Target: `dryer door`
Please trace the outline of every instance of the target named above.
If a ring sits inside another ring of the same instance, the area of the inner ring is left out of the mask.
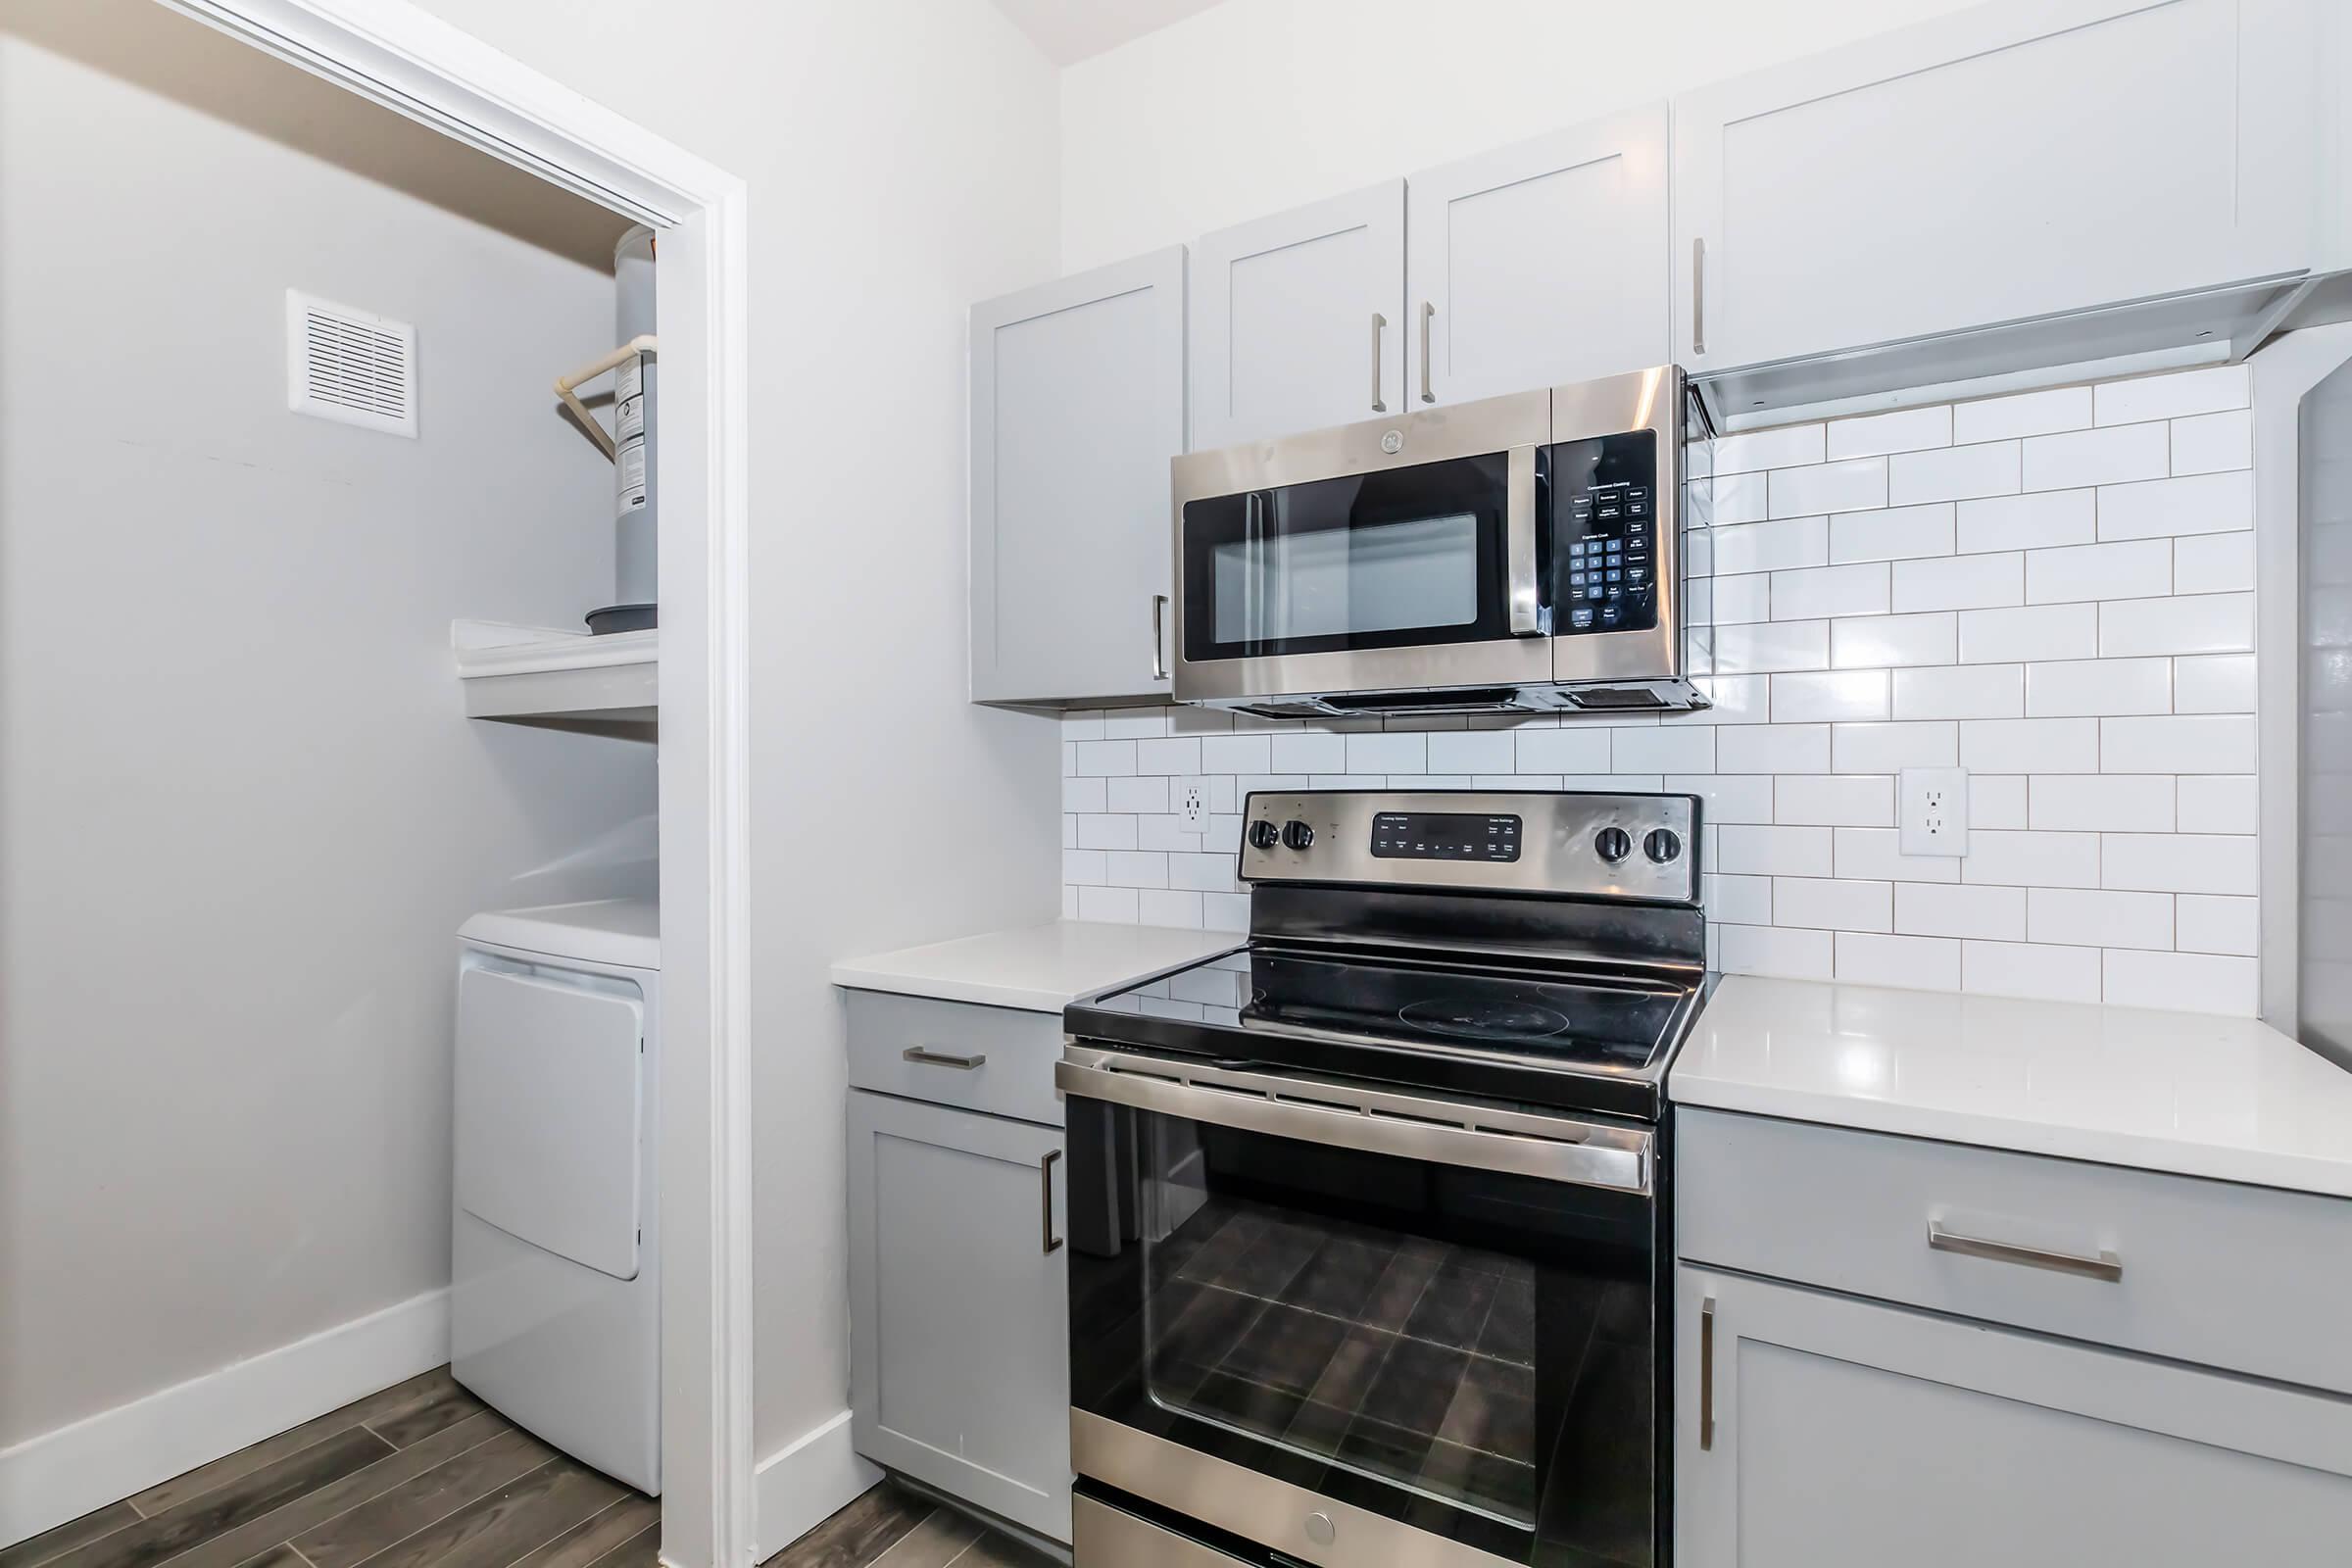
[[[643,997],[610,988],[609,982],[515,973],[467,965],[460,975],[455,1109],[455,1186],[457,1202],[468,1212],[516,1238],[617,1278],[634,1279],[639,1267],[643,1104]]]

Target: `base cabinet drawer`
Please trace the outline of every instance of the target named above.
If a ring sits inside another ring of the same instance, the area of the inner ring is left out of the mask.
[[[1682,1259],[2352,1395],[2352,1335],[2344,1332],[2344,1302],[2352,1299],[2352,1200],[1738,1114],[1688,1109],[1678,1115],[1678,1252]]]
[[[1069,1386],[1065,1176],[1060,1130],[854,1090],[849,1097],[850,1252],[853,1441],[858,1451],[884,1466],[1056,1541],[1070,1540]]]
[[[1675,1503],[1678,1561],[1690,1568],[2059,1568],[2124,1563],[2135,1568],[2206,1568],[2217,1563],[2298,1565],[2339,1562],[2352,1537],[2352,1402],[1920,1312],[1683,1266],[1677,1277],[1677,1393]]]
[[[1063,1044],[1061,1015],[886,993],[847,990],[849,1077],[852,1087],[1051,1125],[1060,1125],[1063,1110],[1052,1077]]]

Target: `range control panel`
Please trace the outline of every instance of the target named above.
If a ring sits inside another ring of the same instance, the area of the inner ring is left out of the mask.
[[[1556,444],[1549,450],[1554,519],[1555,634],[1652,629],[1656,624],[1657,529],[1660,507],[1657,436],[1647,429]]]
[[[1561,895],[1696,906],[1699,886],[1700,802],[1695,796],[1673,794],[1503,791],[1253,791],[1246,800],[1238,874],[1246,882],[1290,882]]]

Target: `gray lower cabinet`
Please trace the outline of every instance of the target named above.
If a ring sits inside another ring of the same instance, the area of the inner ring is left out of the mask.
[[[849,1097],[853,1433],[856,1449],[875,1461],[1054,1540],[1070,1540],[1066,1267],[1062,1131],[1056,1128],[854,1089]]]
[[[976,305],[970,311],[970,695],[975,702],[1045,705],[1166,698],[1173,550],[1169,464],[1186,446],[1186,253],[1180,245]]]
[[[2217,1563],[2310,1564],[2340,1561],[2352,1537],[2352,1403],[2316,1394],[1907,1308],[1687,1266],[1679,1270],[1676,1499],[1677,1559],[1686,1568],[2076,1568],[2086,1564],[2204,1568]]]

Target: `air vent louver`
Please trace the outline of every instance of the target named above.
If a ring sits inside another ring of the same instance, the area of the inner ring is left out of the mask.
[[[415,362],[416,338],[414,326],[289,290],[287,296],[287,352],[289,408],[294,412],[413,438],[416,436]]]

